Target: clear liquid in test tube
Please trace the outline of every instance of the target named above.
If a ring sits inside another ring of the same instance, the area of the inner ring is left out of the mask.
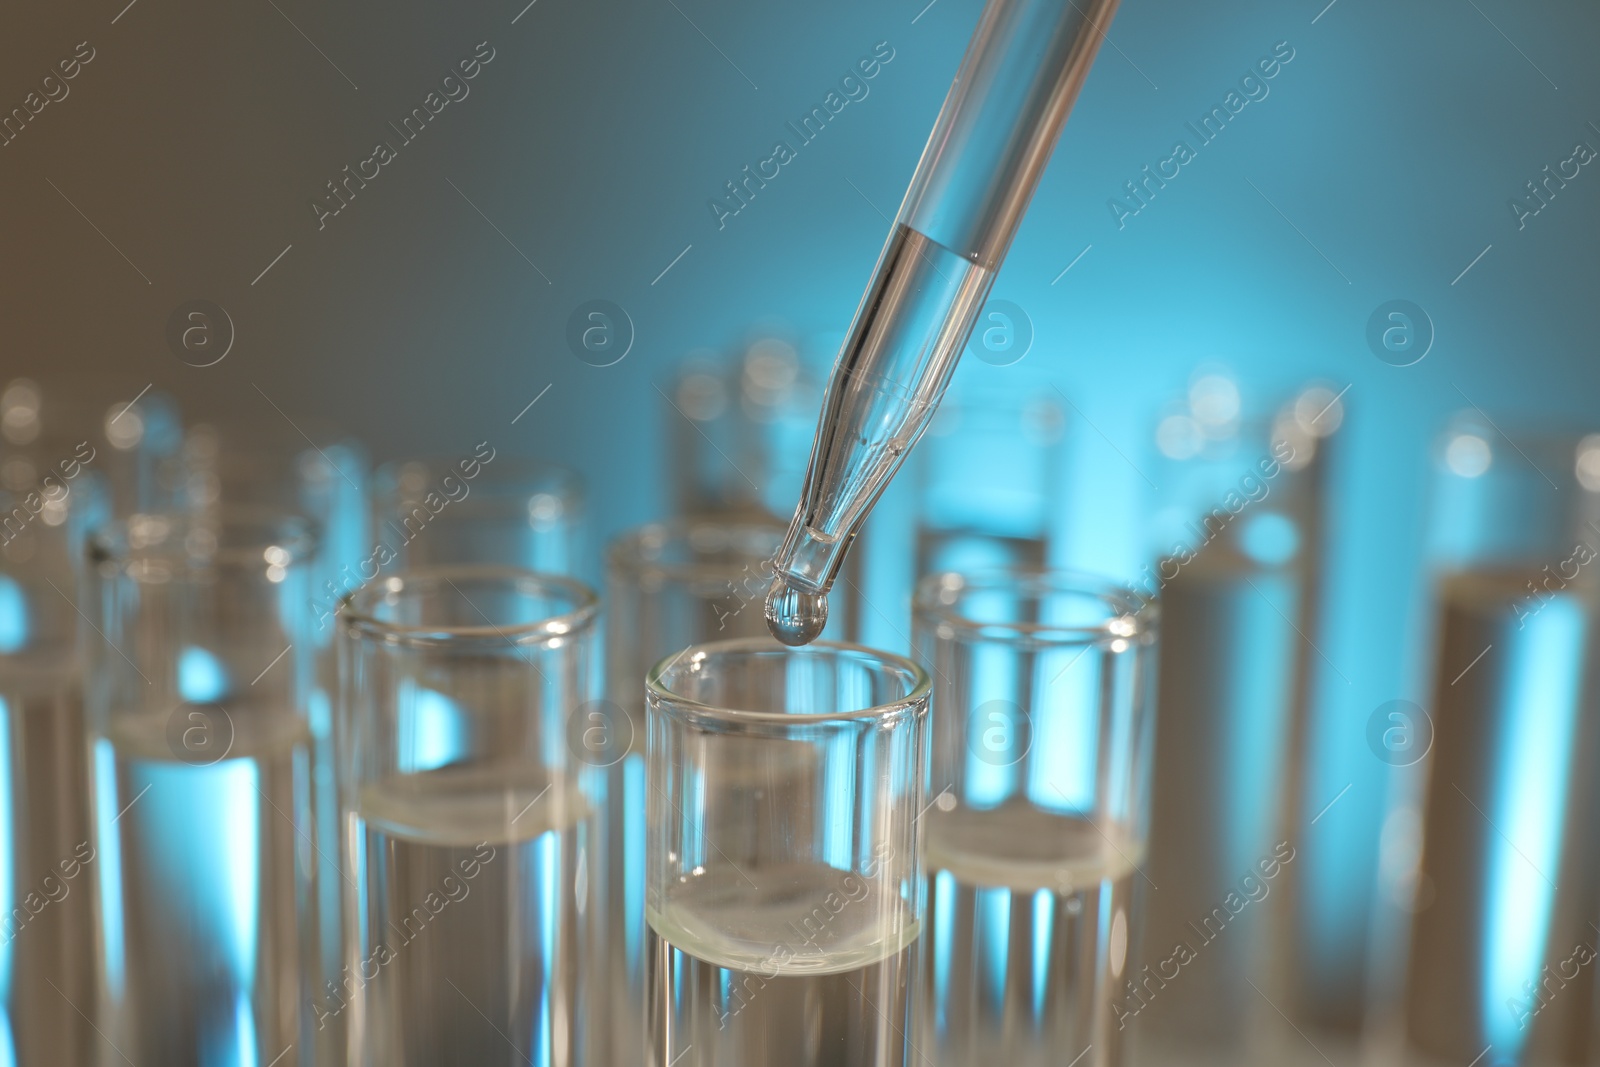
[[[90,542],[91,604],[97,613],[86,684],[93,806],[99,962],[96,1030],[131,1062],[196,1065],[221,1059],[306,1065],[311,1052],[310,984],[321,934],[315,902],[318,842],[309,785],[311,735],[305,718],[311,661],[305,604],[315,539],[304,520],[267,509],[230,509],[205,520],[176,515],[137,515],[101,530]]]
[[[907,1067],[919,1061],[912,1019],[923,922],[923,892],[915,826],[923,799],[929,717],[927,676],[909,661],[856,646],[824,643],[800,650],[782,649],[763,636],[697,645],[663,660],[647,678],[647,787],[651,795],[645,900],[650,1063],[662,1067]]]
[[[349,678],[344,715],[347,732],[340,791],[349,886],[345,983],[325,991],[319,1012],[348,1016],[350,1067],[435,1067],[439,1064],[604,1066],[593,1033],[607,1021],[601,961],[592,949],[608,917],[596,908],[592,866],[602,804],[594,768],[582,761],[569,729],[598,693],[598,598],[585,586],[564,578],[509,567],[453,565],[414,569],[348,595],[341,611],[341,665]]]
[[[1156,647],[1156,610],[1132,594],[1059,572],[1017,569],[931,575],[919,584],[915,608],[916,657],[934,678],[935,723],[929,803],[921,827],[929,896],[917,1044],[930,1067],[994,1064],[1040,1067],[1079,1062],[1084,1067],[1118,1067],[1131,1061],[1126,1028],[1117,1007],[1137,933],[1136,897],[1144,890],[1150,723]]]

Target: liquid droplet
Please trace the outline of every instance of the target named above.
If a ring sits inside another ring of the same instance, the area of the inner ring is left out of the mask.
[[[827,622],[828,606],[826,595],[806,592],[791,586],[780,577],[774,579],[765,600],[764,613],[769,630],[774,638],[789,647],[799,647],[810,643],[820,636]]]

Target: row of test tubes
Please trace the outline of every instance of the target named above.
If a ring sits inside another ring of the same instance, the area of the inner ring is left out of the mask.
[[[1404,647],[1408,662],[1403,686],[1356,708],[1326,695],[1349,685],[1373,693],[1349,651],[1330,660],[1337,575],[1372,539],[1349,522],[1364,496],[1372,450],[1353,437],[1343,393],[1318,382],[1273,394],[1211,364],[1197,369],[1184,393],[1147,415],[1143,446],[1125,453],[1050,383],[1013,376],[999,396],[977,375],[957,378],[936,420],[863,532],[834,596],[833,634],[905,650],[914,581],[938,570],[1061,564],[1099,556],[1083,534],[1094,522],[1063,510],[1120,481],[1147,485],[1132,593],[1161,599],[1158,685],[1145,863],[1137,870],[1137,931],[1126,972],[1113,975],[1107,1003],[1138,1063],[1589,1064],[1600,1051],[1600,1005],[1589,967],[1600,951],[1600,902],[1588,781],[1600,760],[1592,728],[1597,694],[1589,672],[1596,594],[1591,563],[1600,544],[1600,437],[1581,428],[1529,426],[1474,410],[1447,420],[1425,451],[1381,460],[1415,467],[1425,572],[1418,622],[1405,625],[1405,566],[1394,565],[1395,601],[1368,606],[1375,639]],[[777,483],[781,519],[797,475],[762,461],[805,433],[826,345],[767,337],[685,367],[673,414],[684,450],[671,467],[687,506],[715,507],[704,486],[723,486],[722,503],[746,511],[754,484]],[[731,397],[730,403],[692,407],[686,395]],[[775,396],[749,382],[797,383]],[[806,397],[791,416],[783,396]]]
[[[585,490],[575,473],[468,444],[458,455],[371,466],[359,441],[303,419],[249,433],[183,420],[168,397],[110,393],[79,411],[30,381],[0,392],[0,769],[0,1064],[875,1064],[1263,1062],[1584,1063],[1594,1017],[1583,957],[1596,899],[1581,782],[1593,762],[1587,669],[1600,438],[1512,442],[1471,418],[1449,426],[1437,454],[1438,678],[1426,700],[1379,722],[1373,753],[1394,771],[1379,872],[1343,883],[1390,905],[1384,945],[1330,945],[1326,872],[1349,861],[1316,830],[1312,687],[1322,615],[1326,487],[1347,413],[1333,391],[1312,385],[1253,419],[1236,381],[1208,370],[1152,424],[1150,470],[1167,490],[1151,513],[1152,564],[1121,586],[1062,570],[1057,507],[1074,409],[1059,393],[998,399],[957,391],[922,447],[901,507],[866,532],[828,643],[787,651],[767,640],[761,615],[796,420],[816,408],[797,347],[768,336],[728,359],[687,362],[667,412],[678,515],[611,541],[599,592],[584,584]]]
[[[1148,694],[1152,629],[1116,590],[1002,576],[983,586],[946,574],[926,591],[922,661],[845,644],[784,651],[763,635],[755,598],[782,529],[762,519],[683,518],[622,535],[607,552],[608,656],[602,659],[600,596],[567,575],[582,548],[583,491],[571,473],[474,448],[453,461],[404,461],[370,471],[359,443],[331,431],[262,451],[209,424],[182,427],[173,448],[139,457],[160,488],[120,513],[84,450],[73,467],[42,474],[58,438],[32,429],[53,414],[35,384],[15,384],[6,401],[34,412],[9,455],[57,506],[7,532],[13,617],[6,681],[8,732],[28,749],[5,765],[24,803],[8,806],[8,900],[22,900],[16,939],[30,955],[8,959],[5,1046],[9,1063],[62,1061],[105,1063],[903,1063],[922,1044],[955,1048],[1004,1023],[994,1006],[939,1017],[957,1036],[919,1033],[924,988],[959,986],[970,971],[948,934],[935,952],[930,923],[970,929],[984,869],[1018,862],[1037,893],[1057,893],[1073,936],[1045,1013],[1069,1032],[1090,1025],[1110,910],[1126,952],[1127,901],[1099,902],[1100,824],[1136,853],[1141,785],[1127,761]],[[1122,750],[1118,780],[1096,787],[1103,766],[1028,771],[1065,736],[1032,740],[1022,705],[1069,651],[1095,648],[1074,713]],[[1011,695],[990,718],[934,723],[930,701],[964,702],[973,658]],[[1016,837],[998,855],[984,852],[974,813],[1000,803],[1029,812],[1050,843]],[[171,403],[146,395],[115,414],[152,420]],[[32,913],[35,881],[74,904]],[[922,877],[926,836],[941,868],[930,889]],[[42,680],[9,669],[58,657]]]

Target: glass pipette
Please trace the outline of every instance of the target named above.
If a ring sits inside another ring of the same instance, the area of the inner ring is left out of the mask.
[[[819,636],[827,620],[827,592],[868,514],[931,419],[1100,44],[1119,0],[988,0],[831,374],[798,509],[773,563],[775,573],[764,610],[773,635],[788,645],[804,645]]]

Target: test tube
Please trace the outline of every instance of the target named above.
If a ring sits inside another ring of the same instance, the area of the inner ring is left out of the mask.
[[[0,389],[0,442],[25,449],[49,441],[53,451],[66,453],[57,459],[74,458],[93,471],[104,484],[108,509],[115,515],[164,511],[177,505],[179,468],[177,460],[184,438],[176,402],[146,379],[99,374],[88,380],[61,381],[16,378]]]
[[[310,671],[304,602],[314,541],[305,520],[261,510],[226,510],[208,517],[137,515],[102,530],[91,541],[92,615],[97,621],[86,685],[92,764],[100,966],[98,1025],[110,1047],[134,1063],[196,1065],[225,1061],[308,1063],[310,1048],[308,997],[319,934],[314,898],[319,854],[334,844],[318,840],[310,809],[310,737],[305,714]]]
[[[1276,406],[1252,406],[1236,379],[1217,368],[1198,372],[1181,402],[1165,412],[1154,426],[1152,478],[1163,488],[1150,522],[1152,561],[1136,588],[1162,604],[1161,687],[1156,718],[1150,876],[1157,887],[1147,894],[1143,966],[1158,974],[1180,944],[1197,956],[1177,981],[1132,1006],[1141,1059],[1156,1064],[1193,1062],[1198,1056],[1229,1063],[1299,1054],[1306,1040],[1294,1028],[1317,1033],[1317,1044],[1352,1054],[1358,1037],[1360,993],[1341,999],[1326,978],[1339,968],[1311,950],[1315,933],[1298,929],[1290,904],[1303,882],[1307,819],[1304,792],[1309,686],[1316,660],[1323,484],[1331,436],[1345,412],[1333,390],[1310,386]],[[1343,951],[1362,951],[1359,937]],[[1250,987],[1270,990],[1270,1002]]]
[[[373,537],[389,550],[395,568],[456,564],[491,564],[520,567],[550,574],[581,574],[587,562],[581,558],[584,528],[585,491],[578,472],[562,465],[502,455],[485,441],[458,456],[391,462],[380,467],[375,478]]]
[[[1025,391],[1014,393],[976,392],[948,398],[936,415],[917,459],[919,494],[917,525],[916,578],[935,573],[1027,567],[1038,569],[1048,565],[1054,515],[1053,506],[1062,473],[1061,446],[1066,416],[1053,397]]]
[[[706,519],[676,519],[643,526],[617,537],[607,549],[607,591],[612,610],[608,617],[608,694],[643,726],[644,674],[665,655],[688,644],[764,634],[760,602],[771,574],[770,557],[783,532],[776,520],[725,521]]]
[[[695,350],[678,364],[665,407],[674,513],[690,517],[746,519],[786,514],[802,484],[804,454],[811,437],[821,385],[798,346],[780,331],[759,332],[731,358],[709,350]]]
[[[347,933],[347,965],[337,988],[327,989],[316,1014],[348,1014],[350,1064],[360,1067],[432,1067],[441,1063],[594,1065],[590,1035],[600,1008],[588,991],[601,978],[586,924],[609,921],[596,911],[588,878],[600,815],[587,766],[577,758],[585,714],[598,695],[597,598],[573,580],[513,568],[459,565],[414,570],[375,581],[347,598],[342,612],[341,667],[350,735],[342,771],[347,868],[356,888]]]
[[[920,1049],[933,1067],[981,1064],[1044,1067],[1072,1062],[1108,1067],[1129,1062],[1125,1018],[1137,977],[1129,964],[1138,928],[1135,902],[1144,877],[1157,631],[1156,608],[1127,591],[1061,571],[1015,570],[932,575],[920,582],[916,604],[916,654],[934,678],[935,722],[930,807],[924,818],[924,858],[929,885],[929,942],[924,952]]]
[[[369,534],[370,461],[364,444],[343,430],[322,420],[298,418],[291,422],[228,428],[209,423],[195,424],[186,432],[180,457],[182,506],[195,513],[236,505],[272,507],[304,516],[312,523],[317,536],[317,556],[310,563],[310,606],[316,618],[313,634],[320,648],[330,648],[335,630],[329,620],[339,598],[361,584],[360,560],[371,553]]]
[[[1116,0],[988,0],[831,374],[802,492],[779,556],[767,615],[775,636],[787,643],[804,643],[819,634],[827,615],[826,596],[861,525],[926,427],[937,407],[1118,4]]]
[[[79,576],[85,538],[107,507],[105,488],[92,466],[95,451],[80,452],[76,440],[46,436],[22,445],[0,439],[0,1064],[88,1063],[97,1040],[88,1021],[94,1008],[92,877],[87,871],[96,856],[89,817],[83,685],[85,667],[77,606],[89,604]]]
[[[795,651],[763,638],[744,638],[690,647],[655,666],[647,679],[649,829],[646,891],[650,1064],[661,1067],[747,1067],[756,1063],[797,1067],[897,1067],[918,1062],[911,1012],[925,900],[917,844],[926,773],[929,687],[926,675],[910,661],[856,646],[821,643]]]
[[[784,531],[775,521],[676,520],[645,526],[620,536],[607,550],[607,704],[591,713],[583,759],[604,768],[606,787],[606,843],[594,877],[607,919],[604,950],[612,1003],[608,1028],[599,1037],[612,1045],[612,1054],[604,1060],[619,1067],[639,1067],[645,1057],[644,882],[646,812],[650,802],[645,793],[645,675],[665,655],[690,644],[766,633],[760,605],[771,576],[770,558]]]
[[[917,581],[931,573],[1047,566],[1055,544],[1065,418],[1057,398],[1025,389],[1009,393],[953,389],[943,402],[908,469],[878,505],[840,573],[839,595],[832,598],[831,621],[860,621],[856,630],[840,625],[838,633],[877,648],[910,654],[912,602]]]
[[[339,427],[314,418],[279,419],[275,412],[270,422],[223,427],[213,423],[195,424],[186,432],[179,458],[181,504],[199,516],[236,506],[273,508],[305,517],[316,534],[316,548],[307,563],[306,598],[298,607],[310,620],[300,652],[311,663],[311,682],[305,705],[312,750],[312,800],[319,841],[339,840],[333,708],[337,688],[334,616],[341,597],[360,585],[376,555],[368,533],[370,462],[364,445]],[[323,866],[317,881],[320,976],[313,984],[320,988],[342,968],[340,887],[343,880],[337,866],[338,850],[330,845],[316,856]],[[336,1025],[342,1017],[315,1030],[320,1055],[333,1056],[344,1040]]]
[[[1414,799],[1392,817],[1391,852],[1407,837],[1420,844],[1391,886],[1411,916],[1406,975],[1397,995],[1399,1054],[1407,1063],[1574,1064],[1592,1061],[1596,1028],[1593,976],[1600,940],[1594,926],[1600,892],[1600,798],[1593,772],[1600,749],[1596,600],[1600,587],[1600,435],[1502,435],[1484,415],[1474,411],[1452,421],[1439,442],[1432,505],[1434,648],[1431,678],[1422,704],[1397,699],[1377,709],[1367,739],[1400,777],[1400,794]]]

